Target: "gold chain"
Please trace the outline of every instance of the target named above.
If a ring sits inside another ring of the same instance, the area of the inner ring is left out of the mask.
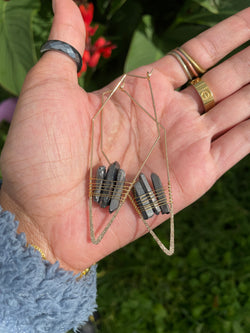
[[[38,251],[39,251],[43,260],[46,260],[46,257],[43,251],[37,246],[33,244],[28,244],[31,246]],[[87,274],[90,270],[90,268],[87,268],[81,272],[78,278],[79,279],[80,279]]]

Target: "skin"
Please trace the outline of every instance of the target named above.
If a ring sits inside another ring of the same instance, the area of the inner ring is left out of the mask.
[[[26,232],[27,242],[39,246],[51,262],[58,260],[63,268],[77,272],[90,266],[110,253],[131,242],[145,233],[145,227],[127,203],[99,245],[92,244],[89,237],[88,184],[91,119],[100,107],[102,93],[113,88],[114,83],[97,92],[87,93],[78,85],[76,67],[73,61],[66,56],[57,52],[50,51],[46,53],[31,71],[27,75],[1,156],[1,167],[3,178],[3,184],[0,194],[0,203],[4,209],[13,212],[20,222],[18,232]],[[250,70],[250,48],[248,47],[212,69],[208,70],[231,51],[249,39],[250,9],[248,8],[217,25],[181,46],[208,71],[202,77],[213,92],[216,105],[206,113],[202,113],[203,107],[198,95],[192,86],[178,92],[174,90],[188,81],[185,73],[174,57],[168,55],[157,62],[134,71],[133,74],[144,75],[153,68],[153,74],[151,79],[159,120],[166,128],[169,147],[168,153],[175,211],[180,211],[203,195],[221,175],[249,153],[250,149],[250,88],[249,84]],[[85,34],[83,21],[78,9],[72,0],[53,0],[55,16],[49,39],[58,39],[70,43],[83,54]],[[134,145],[129,145],[127,140],[120,142],[120,160],[129,147],[131,156],[138,156],[144,136],[138,122],[133,125],[129,123],[129,115],[134,111],[132,103],[128,100],[125,94],[120,93],[110,105],[110,117],[115,119],[115,126],[119,127],[122,134],[131,141],[137,139]],[[136,99],[150,103],[146,80],[129,79],[127,87]],[[121,126],[121,121],[115,116],[122,113],[126,116],[130,131],[126,126]],[[149,222],[154,227],[164,221],[164,217],[160,216]],[[154,167],[164,164],[163,154],[158,154]],[[133,163],[126,168],[127,174],[133,174]],[[95,141],[100,143],[100,133],[96,132]],[[113,126],[112,141],[118,134]],[[107,143],[107,150],[112,144]]]

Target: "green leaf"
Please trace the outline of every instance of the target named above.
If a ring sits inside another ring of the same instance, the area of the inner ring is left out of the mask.
[[[97,1],[96,5],[101,14],[103,15],[107,9],[109,7],[110,3],[111,0],[97,0]]]
[[[244,333],[245,331],[244,329],[243,331],[242,325],[238,322],[237,321],[233,323],[233,332],[236,333]]]
[[[218,14],[219,12],[219,7],[220,1],[218,0],[205,0],[199,1],[201,0],[195,0],[195,2],[196,2],[201,6],[205,8],[209,11],[214,14]]]
[[[163,56],[163,52],[153,43],[153,30],[151,22],[151,18],[148,14],[142,17],[142,23],[139,27],[135,32],[133,36],[127,56],[125,63],[124,70],[126,73],[136,68],[153,62],[159,59]]]
[[[173,28],[171,28],[166,30],[164,34],[162,39],[162,43],[161,47],[164,51],[166,53],[180,45],[184,43],[188,40],[194,37],[203,31],[204,31],[205,27],[203,26],[192,24],[181,24]]]
[[[118,10],[124,5],[127,0],[115,0],[111,1],[111,7],[109,13],[107,17],[107,19],[111,19],[112,17],[116,12]]]
[[[4,120],[0,122],[0,150],[1,152],[4,145],[7,135],[9,128],[9,123],[6,121]]]
[[[97,0],[97,4],[96,4],[99,11],[102,15],[104,15],[106,11],[106,19],[109,20],[110,20],[117,11],[125,4],[127,0]]]
[[[36,62],[36,57],[31,26],[32,15],[34,14],[34,10],[38,9],[40,3],[39,0],[12,0],[8,2],[0,1],[0,46],[1,44],[0,53],[0,84],[8,91],[15,95],[19,95],[24,79],[28,71]]]
[[[204,25],[206,26],[211,27],[221,21],[243,9],[249,7],[249,0],[237,0],[237,2],[233,1],[225,0],[186,0],[185,5],[182,9],[178,14],[174,26],[183,23],[188,23]]]

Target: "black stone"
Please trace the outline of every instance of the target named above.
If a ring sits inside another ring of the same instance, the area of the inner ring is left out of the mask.
[[[101,197],[100,202],[100,206],[103,208],[107,207],[110,203],[115,182],[117,178],[118,171],[120,168],[120,166],[118,162],[113,162],[109,167],[107,171],[105,179],[103,180],[102,187]]]
[[[159,206],[155,195],[150,185],[147,180],[145,175],[142,172],[139,177],[139,180],[144,190],[147,194],[147,197],[152,208],[154,212],[154,213],[158,215],[161,211],[160,207]]]
[[[116,179],[115,185],[113,189],[113,192],[110,204],[109,211],[111,213],[113,213],[119,206],[122,194],[126,175],[125,171],[123,169],[119,169],[117,176],[117,181]]]
[[[169,214],[170,212],[169,205],[168,207],[166,196],[160,179],[159,176],[154,173],[151,174],[151,178],[155,191],[155,192],[161,211],[162,214]]]
[[[96,178],[94,183],[93,194],[93,199],[94,201],[99,203],[101,194],[102,187],[103,181],[106,175],[106,167],[104,166],[100,166],[97,170],[96,174]]]
[[[138,207],[142,215],[143,219],[146,219],[144,220],[151,218],[154,214],[154,213],[151,207],[145,191],[144,190],[140,182],[136,182],[133,187],[134,196]]]

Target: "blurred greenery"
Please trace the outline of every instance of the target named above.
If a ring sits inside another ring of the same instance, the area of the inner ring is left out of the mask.
[[[111,255],[99,263],[98,275],[99,333],[144,333],[148,332],[163,333],[245,333],[250,332],[250,226],[249,222],[250,182],[250,160],[249,155],[220,179],[206,195],[185,210],[176,215],[176,251],[172,257],[166,257],[148,235]],[[127,70],[154,61],[171,49],[225,18],[250,5],[248,0],[181,0],[177,1],[145,0],[94,0],[95,12],[94,21],[99,24],[96,37],[103,35],[117,45],[110,58],[101,60],[96,69],[89,69],[80,80],[81,85],[88,91],[100,88]],[[16,26],[6,30],[5,21],[0,19],[0,83],[4,89],[0,89],[0,102],[6,98],[18,94],[25,75],[39,55],[40,46],[47,39],[52,20],[51,0],[12,0],[8,3],[0,0],[0,17],[11,15],[8,18],[13,25],[18,22]],[[168,242],[168,221],[157,229],[158,234],[163,241]],[[2,149],[9,125],[5,122],[0,124],[0,144]],[[16,16],[17,7],[21,9],[23,18]],[[15,42],[18,34],[19,42]]]
[[[20,92],[23,82],[28,70],[34,65],[36,61],[32,30],[31,27],[31,22],[32,16],[39,5],[39,0],[23,0],[21,1],[8,1],[10,2],[0,1],[0,15],[1,19],[0,24],[0,42],[1,46],[0,51],[0,84],[7,90],[13,94],[18,95]]]
[[[99,295],[98,300],[100,317],[100,332],[105,333],[117,332],[122,333],[132,332],[187,333],[231,333],[250,332],[250,223],[249,203],[250,199],[250,160],[248,156],[219,180],[208,193],[195,203],[180,213],[176,215],[176,250],[173,256],[167,257],[161,252],[149,235],[118,251],[99,263]],[[168,237],[168,222],[157,228],[158,234],[162,240],[167,241]]]

